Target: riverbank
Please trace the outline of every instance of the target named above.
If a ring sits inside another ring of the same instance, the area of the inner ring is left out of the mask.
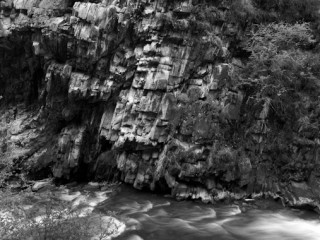
[[[104,214],[100,212],[95,211],[96,206],[110,197],[116,189],[118,185],[95,184],[91,183],[79,185],[59,186],[55,186],[48,181],[36,182],[32,187],[25,190],[12,192],[8,190],[4,192],[0,192],[0,230],[1,240],[21,240],[65,239],[80,240],[106,240],[111,238],[117,236],[125,230],[125,224],[118,220],[115,212],[109,211]]]

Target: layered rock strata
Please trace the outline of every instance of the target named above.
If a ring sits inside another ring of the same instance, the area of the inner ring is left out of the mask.
[[[303,133],[296,131],[289,118],[280,124],[275,120],[272,104],[266,97],[264,101],[257,101],[256,93],[260,88],[255,82],[242,84],[235,80],[234,75],[240,61],[233,57],[232,48],[235,39],[241,37],[242,29],[237,23],[228,20],[229,11],[222,1],[207,3],[214,19],[209,23],[199,18],[195,9],[207,1],[123,0],[86,1],[81,2],[60,0],[1,0],[0,38],[0,78],[3,116],[1,126],[2,158],[11,160],[22,168],[28,166],[29,172],[38,177],[41,172],[51,173],[55,178],[62,179],[86,178],[102,180],[119,178],[139,189],[168,190],[178,199],[201,199],[205,202],[261,196],[271,196],[293,206],[319,206],[320,191],[319,184],[319,140],[317,136],[305,138]]]

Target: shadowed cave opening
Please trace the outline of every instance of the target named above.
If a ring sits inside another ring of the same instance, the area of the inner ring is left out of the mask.
[[[105,151],[110,151],[112,147],[112,143],[104,137],[101,137],[99,141],[100,143],[100,153],[107,152]]]
[[[39,90],[41,86],[42,80],[44,78],[45,74],[42,65],[41,67],[40,59],[37,59],[37,63],[31,78],[30,83],[30,90],[28,99],[28,103],[30,104],[39,99]]]
[[[105,181],[109,183],[119,182],[120,178],[120,172],[117,168],[116,154],[114,150],[112,150],[112,142],[108,140],[104,137],[100,137],[99,142],[100,153],[97,158],[96,161],[94,168],[94,176],[95,180],[100,181]]]

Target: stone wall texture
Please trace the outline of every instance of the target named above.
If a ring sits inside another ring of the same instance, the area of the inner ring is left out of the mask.
[[[0,130],[1,158],[14,164],[37,179],[52,174],[55,178],[64,180],[81,179],[109,180],[118,178],[138,189],[149,189],[155,191],[169,191],[178,199],[200,199],[205,202],[210,202],[267,196],[282,200],[284,204],[299,207],[310,206],[318,209],[320,196],[319,147],[320,142],[318,136],[306,136],[294,129],[295,124],[286,119],[280,124],[273,118],[271,101],[255,101],[254,94],[258,87],[255,83],[244,85],[235,80],[236,69],[241,61],[235,58],[231,49],[234,40],[243,34],[243,30],[236,22],[228,21],[228,8],[220,1],[209,1],[214,23],[209,26],[205,20],[197,19],[195,12],[196,7],[208,1],[181,0],[114,0],[92,1],[54,0],[1,0],[0,39],[0,69],[1,121]]]

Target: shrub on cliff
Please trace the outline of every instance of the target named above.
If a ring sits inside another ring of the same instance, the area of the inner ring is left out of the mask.
[[[252,0],[255,5],[263,11],[268,12],[276,12],[279,18],[286,21],[290,22],[305,21],[310,22],[315,20],[319,18],[320,1],[318,0],[267,0],[269,1],[261,0]]]
[[[284,21],[292,23],[301,22],[314,22],[318,21],[320,16],[319,12],[320,6],[320,1],[316,0],[252,0],[231,0],[230,7],[231,5],[231,12],[230,17],[239,22],[243,24],[258,23],[275,22]]]
[[[313,65],[317,62],[310,62],[310,59],[314,58],[314,54],[307,50],[312,48],[315,43],[312,31],[308,23],[298,23],[294,24],[282,23],[272,23],[265,25],[258,25],[250,32],[248,40],[245,43],[245,49],[251,54],[247,65],[243,72],[245,76],[253,78],[262,77],[272,78],[279,83],[291,83],[292,88],[305,72],[308,71],[308,74],[312,74],[311,70]]]
[[[252,109],[256,109],[258,118],[268,121],[254,127],[261,129],[263,124],[267,124],[267,128],[273,128],[275,132],[284,130],[287,143],[293,142],[292,138],[308,138],[312,141],[320,137],[319,131],[318,104],[318,97],[320,93],[320,55],[317,49],[317,43],[314,37],[314,32],[309,23],[292,23],[279,22],[281,23],[260,24],[253,26],[244,43],[245,50],[251,54],[246,63],[240,71],[241,78],[243,82],[243,86],[252,86],[249,99]],[[270,142],[274,142],[270,136]],[[253,119],[257,116],[251,116]],[[304,119],[305,115],[309,117]],[[261,131],[264,134],[268,133]]]

